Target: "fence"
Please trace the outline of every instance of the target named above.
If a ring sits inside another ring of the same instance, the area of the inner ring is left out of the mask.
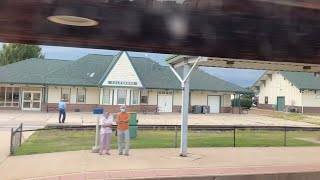
[[[276,126],[226,126],[212,125],[208,126],[204,125],[190,125],[188,131],[188,147],[253,147],[282,146],[319,146],[320,144],[308,141],[308,138],[319,139],[320,137],[320,127],[298,127]],[[86,149],[91,149],[94,142],[95,130],[95,126],[72,126],[65,125],[61,126],[50,126],[41,129],[25,130],[21,128],[21,132],[30,131],[39,131],[40,135],[38,135],[42,143],[46,143],[46,139],[51,139],[45,144],[40,144],[37,142],[30,142],[30,144],[24,145],[20,148],[38,146],[40,147],[47,146],[50,153],[54,148],[58,148],[62,146],[58,143],[62,143],[75,149],[83,150]],[[133,149],[140,148],[176,148],[180,147],[181,129],[180,125],[138,125],[137,137],[132,139],[129,146]],[[112,137],[111,148],[113,149],[117,149],[117,137]],[[14,134],[20,131],[17,129]],[[39,152],[43,152],[45,150],[39,150]],[[116,129],[115,125],[112,129]],[[65,140],[61,140],[63,136]]]
[[[17,147],[20,147],[22,142],[22,136],[23,128],[23,124],[22,122],[18,128],[14,130],[14,128],[11,128],[11,133],[10,150],[10,155],[13,155]]]
[[[201,141],[206,139],[209,141],[216,141],[221,139],[222,143],[212,143],[211,147],[222,146],[234,147],[253,146],[288,146],[288,141],[290,142],[289,146],[295,145],[294,139],[298,141],[299,137],[307,139],[313,136],[318,141],[320,146],[320,127],[299,127],[277,126],[239,126],[203,125],[191,125],[188,129],[188,138],[190,141],[195,140]],[[180,130],[181,130],[179,125],[159,125],[155,126],[149,125],[145,125],[143,126],[139,126],[139,130],[140,134],[144,131],[152,130],[153,132],[160,131],[175,131],[170,135],[174,137],[174,147],[177,148],[180,142]],[[251,140],[257,142],[246,142]],[[309,134],[314,131],[316,133]]]

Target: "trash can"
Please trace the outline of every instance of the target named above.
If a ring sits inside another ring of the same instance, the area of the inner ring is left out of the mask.
[[[201,114],[202,112],[202,107],[198,105],[194,105],[196,106],[193,106],[192,113],[195,114]]]
[[[129,127],[130,139],[136,138],[137,136],[137,113],[133,112],[130,112],[130,116]]]
[[[294,113],[296,112],[296,108],[294,107],[289,107],[288,110],[289,108],[289,112]]]
[[[205,105],[203,106],[202,107],[202,113],[205,114],[210,113],[210,106]]]

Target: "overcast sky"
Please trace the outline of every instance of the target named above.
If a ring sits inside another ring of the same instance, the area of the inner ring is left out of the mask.
[[[264,71],[254,70],[233,69],[227,68],[216,68],[206,67],[208,68],[201,68],[210,74],[211,74],[217,77],[244,87],[250,86],[262,75]],[[56,59],[75,60],[80,58],[88,54],[96,54],[115,55],[120,51],[108,50],[91,49],[81,48],[59,47],[55,46],[41,46],[44,54],[45,54],[45,58],[50,59]],[[149,53],[139,52],[129,52],[129,56],[143,57],[147,57],[153,60],[158,62],[163,65],[165,65],[165,58],[170,55],[164,54]],[[1,48],[3,43],[0,43]]]

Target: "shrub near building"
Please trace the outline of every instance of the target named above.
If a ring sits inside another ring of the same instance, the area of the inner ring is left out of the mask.
[[[250,99],[246,98],[242,98],[241,100],[240,98],[240,107],[243,107],[247,109],[250,109],[252,106],[253,101]],[[239,107],[239,99],[233,99],[232,102],[232,107]]]

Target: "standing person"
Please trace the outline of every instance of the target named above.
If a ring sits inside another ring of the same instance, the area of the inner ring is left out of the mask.
[[[117,135],[118,145],[119,155],[122,155],[123,153],[123,139],[125,139],[125,155],[128,156],[129,156],[129,145],[130,141],[129,132],[129,128],[130,114],[126,112],[126,108],[125,106],[121,106],[120,109],[121,112],[117,114]]]
[[[66,111],[65,113],[66,108],[66,104],[63,100],[63,98],[59,103],[58,107],[59,109],[59,123],[61,123],[61,115],[63,115],[62,122],[63,124],[65,122],[66,116]]]
[[[110,145],[112,133],[112,129],[113,115],[107,112],[106,112],[100,122],[101,126],[101,134],[100,149],[99,154],[102,155],[103,150],[105,145],[106,148],[106,154],[109,155],[110,155],[109,151],[110,149]]]

